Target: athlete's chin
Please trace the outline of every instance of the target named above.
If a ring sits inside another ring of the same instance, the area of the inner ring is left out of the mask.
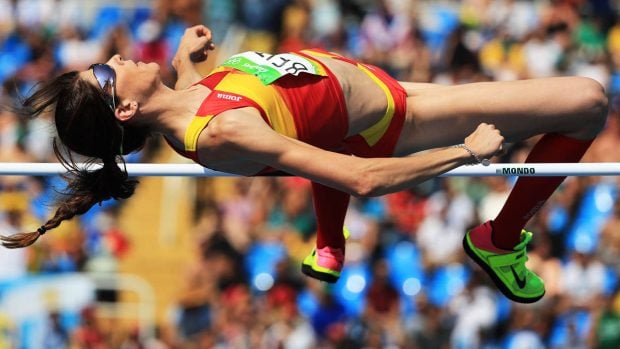
[[[146,62],[148,63],[142,62],[138,62],[137,64],[138,66],[142,66],[147,68],[159,71],[161,67],[160,66],[158,63],[154,62]]]

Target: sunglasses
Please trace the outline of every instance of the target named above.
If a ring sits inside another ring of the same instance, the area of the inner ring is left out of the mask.
[[[94,76],[98,82],[105,95],[106,101],[112,110],[114,112],[116,108],[115,103],[115,92],[116,72],[110,65],[106,64],[97,63],[90,66],[89,69],[92,69]]]

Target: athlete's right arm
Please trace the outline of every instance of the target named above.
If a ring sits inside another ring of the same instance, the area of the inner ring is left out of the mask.
[[[258,114],[235,111],[230,111],[221,114],[212,120],[201,136],[206,142],[204,151],[222,159],[236,159],[240,163],[259,164],[272,167],[297,176],[303,177],[332,188],[357,196],[377,196],[406,189],[460,166],[472,162],[471,154],[461,148],[445,148],[406,157],[394,158],[362,158],[324,150],[298,140],[278,134],[267,125]],[[469,148],[474,150],[480,157],[489,158],[498,152],[504,139],[493,125],[481,124],[465,141]]]
[[[205,61],[208,57],[208,51],[213,50],[215,47],[212,41],[211,31],[205,25],[197,25],[186,29],[184,34],[181,39],[179,46],[172,61],[172,65],[177,73],[177,79],[175,86],[175,90],[184,89],[199,81],[202,77],[196,68],[196,64]]]

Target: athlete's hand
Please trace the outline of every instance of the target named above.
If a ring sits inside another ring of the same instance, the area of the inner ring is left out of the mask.
[[[502,147],[504,139],[499,130],[493,125],[482,123],[477,127],[475,131],[465,138],[464,144],[482,159],[488,159],[498,154],[503,150]]]
[[[176,69],[181,62],[189,59],[190,62],[197,63],[202,62],[206,60],[208,56],[208,51],[212,50],[216,47],[212,41],[212,34],[209,28],[203,25],[197,25],[186,29],[182,37],[178,48],[172,63]]]

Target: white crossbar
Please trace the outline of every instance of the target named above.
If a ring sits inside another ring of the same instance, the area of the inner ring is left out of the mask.
[[[482,176],[616,176],[620,175],[620,163],[552,163],[518,164],[512,163],[508,164],[501,164],[462,166],[440,176],[467,176],[471,177]],[[131,163],[126,165],[128,173],[132,176],[172,176],[195,177],[212,177],[237,176],[232,174],[211,170],[196,164],[183,164],[177,163],[169,164]],[[60,163],[0,163],[0,176],[14,175],[35,176],[50,176],[65,173],[66,169]],[[99,165],[90,165],[90,169],[96,169]],[[77,164],[82,168],[85,164]]]

